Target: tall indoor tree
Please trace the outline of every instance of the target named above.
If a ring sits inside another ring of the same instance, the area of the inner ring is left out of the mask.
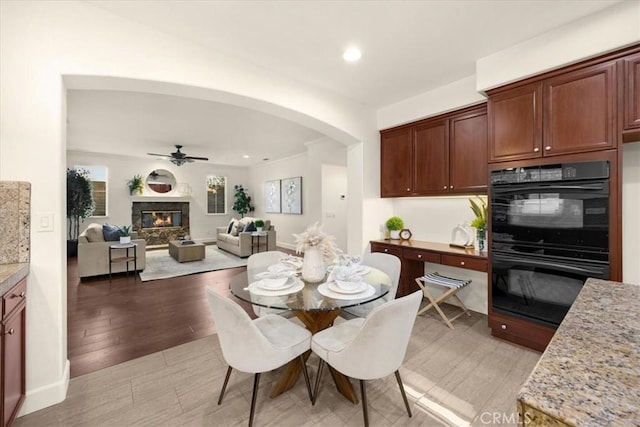
[[[92,192],[92,186],[88,171],[83,169],[67,169],[67,227],[68,233],[67,248],[68,256],[76,256],[80,224],[81,220],[88,217],[93,213],[95,205]]]
[[[242,218],[243,216],[249,212],[253,212],[255,208],[251,204],[251,197],[247,193],[247,192],[242,185],[234,185],[234,194],[235,200],[232,209],[240,214]]]

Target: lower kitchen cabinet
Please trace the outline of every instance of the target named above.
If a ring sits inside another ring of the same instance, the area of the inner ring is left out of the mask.
[[[3,426],[8,426],[13,423],[25,398],[25,354],[26,332],[26,279],[24,279],[2,296],[2,314],[0,348],[1,357],[0,376],[0,384],[2,396],[1,417]]]

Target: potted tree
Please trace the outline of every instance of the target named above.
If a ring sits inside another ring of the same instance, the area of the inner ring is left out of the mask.
[[[242,185],[234,185],[234,194],[235,200],[232,209],[240,214],[242,218],[243,216],[249,212],[253,212],[255,208],[251,204],[251,198],[243,187]]]
[[[92,191],[92,186],[89,177],[89,172],[86,170],[67,169],[67,227],[68,231],[67,250],[68,257],[73,257],[77,255],[77,248],[80,223],[81,219],[89,217],[93,212],[95,206]]]
[[[390,239],[400,239],[400,232],[404,227],[404,222],[400,217],[396,216],[391,216],[386,222],[386,226],[390,233]]]

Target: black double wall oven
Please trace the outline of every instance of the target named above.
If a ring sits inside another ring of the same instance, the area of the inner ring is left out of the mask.
[[[490,202],[491,206],[491,263],[492,267],[491,302],[493,311],[532,321],[555,328],[560,324],[588,277],[608,279],[610,275],[609,223],[610,217],[610,165],[608,161],[584,162],[562,163],[495,170],[491,172]]]

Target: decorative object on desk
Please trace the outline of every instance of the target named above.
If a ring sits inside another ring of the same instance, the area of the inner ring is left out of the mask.
[[[270,181],[266,181],[264,185],[265,211],[267,213],[281,213],[281,180],[272,180]]]
[[[390,234],[390,238],[395,240],[400,239],[400,232],[404,227],[404,222],[400,217],[396,216],[391,216],[386,222],[386,226]]]
[[[251,203],[251,197],[247,194],[247,190],[241,185],[234,185],[234,194],[235,200],[232,209],[237,212],[243,217],[246,214],[255,210],[254,206]]]
[[[469,199],[470,205],[475,217],[471,224],[476,230],[476,235],[477,249],[482,252],[486,250],[486,238],[487,216],[487,202],[483,198],[476,196],[479,202],[474,201],[473,199]]]
[[[120,239],[119,239],[121,244],[126,244],[131,243],[131,236],[130,232],[131,230],[131,226],[125,226],[127,225],[120,227]]]
[[[453,228],[451,235],[451,241],[450,246],[464,249],[468,249],[473,248],[475,230],[471,227],[463,224],[459,224]]]
[[[90,180],[88,171],[84,169],[67,169],[67,228],[68,232],[67,247],[67,256],[72,257],[77,256],[77,249],[80,223],[80,219],[88,218],[93,213],[95,205],[92,192],[92,185]]]
[[[412,234],[410,230],[408,229],[402,229],[399,236],[401,240],[410,240],[412,236]]]
[[[302,269],[302,278],[308,282],[315,283],[323,280],[326,274],[326,265],[334,259],[339,252],[339,250],[336,246],[334,237],[327,234],[322,230],[322,226],[317,222],[310,226],[302,234],[293,234],[296,244],[296,253],[304,252],[304,259]]]
[[[281,182],[281,191],[282,201],[281,205],[282,213],[295,214],[302,214],[302,177],[285,178]]]
[[[130,193],[130,195],[141,195],[143,191],[144,185],[144,181],[142,176],[138,174],[137,174],[127,181],[127,185],[129,189]]]
[[[254,223],[257,232],[262,232],[264,225],[264,221],[260,219],[257,219]]]
[[[207,176],[206,193],[206,198],[207,214],[218,215],[226,214],[227,212],[226,206],[227,184],[227,178],[224,176]]]

